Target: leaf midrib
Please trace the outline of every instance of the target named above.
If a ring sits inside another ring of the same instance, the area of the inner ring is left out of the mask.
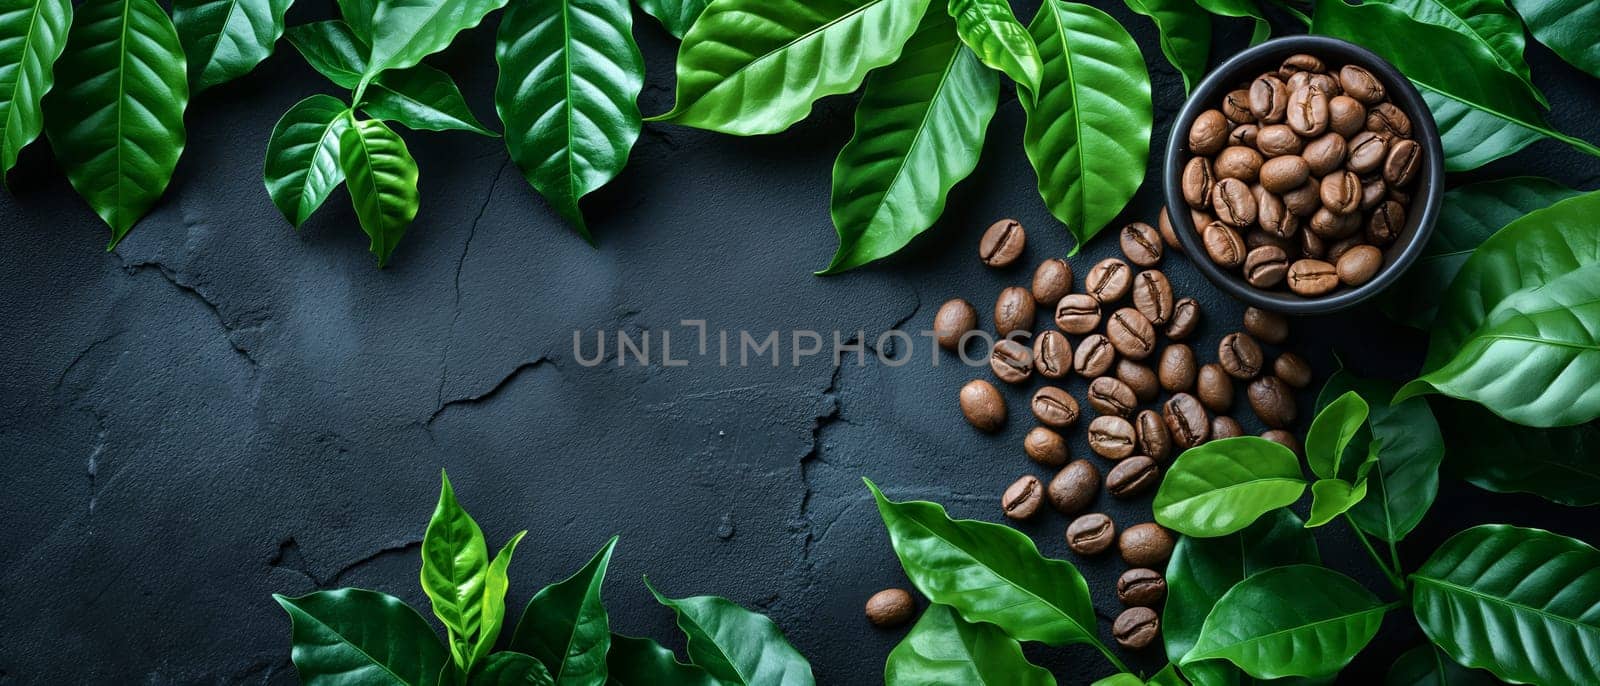
[[[1255,478],[1244,481],[1236,482],[1219,487],[1209,489],[1191,496],[1175,500],[1169,505],[1176,505],[1196,501],[1211,495],[1230,492],[1236,489],[1257,484],[1283,482],[1304,485],[1304,481],[1295,477],[1275,476],[1273,477]]]
[[[1418,585],[1431,585],[1447,592],[1455,592],[1481,600],[1488,604],[1500,606],[1516,611],[1521,611],[1529,613],[1580,629],[1586,629],[1600,634],[1600,625],[1588,624],[1519,602],[1485,593],[1472,588],[1442,579],[1426,576],[1419,572],[1411,577]]]
[[[1184,658],[1191,661],[1221,657],[1217,651],[1229,648],[1252,645],[1283,635],[1306,629],[1314,629],[1323,625],[1344,622],[1351,619],[1361,617],[1375,613],[1386,613],[1394,604],[1378,606],[1359,611],[1346,613],[1335,617],[1319,620],[1274,631],[1226,644],[1221,644],[1217,647],[1205,652],[1197,654],[1193,651]]]
[[[1072,118],[1075,135],[1074,155],[1077,159],[1079,174],[1086,176],[1087,162],[1084,155],[1085,144],[1083,118],[1079,105],[1080,100],[1073,62],[1071,45],[1068,39],[1059,0],[1045,0],[1046,5],[1050,7],[1056,26],[1056,32],[1061,43],[1063,60],[1067,68],[1066,87],[1070,94]],[[1087,208],[1086,183],[1081,182],[1076,184],[1070,184],[1078,197],[1079,216],[1074,218],[1082,224],[1078,230],[1087,232]],[[1081,248],[1084,240],[1078,239],[1074,249]]]
[[[302,614],[337,637],[341,642],[357,652],[388,675],[393,678],[395,682],[404,686],[410,686],[408,682],[386,664],[376,658],[366,650],[347,637],[341,632],[304,609],[296,605],[296,609]]]
[[[1539,102],[1544,103],[1544,97],[1523,74],[1516,71],[1514,67],[1473,25],[1446,3],[1435,0],[1421,0],[1437,7],[1444,13],[1456,19],[1465,30],[1456,32],[1466,34],[1469,38],[1481,45],[1498,65],[1524,83],[1531,93]]]
[[[929,128],[929,123],[933,118],[934,111],[938,108],[940,97],[948,85],[955,66],[961,57],[961,51],[966,48],[956,39],[951,55],[941,73],[939,83],[928,100],[928,105],[924,110],[920,121],[913,134],[911,142],[905,148],[906,154],[902,156],[889,183],[885,187],[885,191],[880,197],[871,216],[874,221],[888,204],[887,200],[910,165],[910,161],[922,138]]]
[[[10,98],[5,105],[8,109],[6,116],[5,126],[0,131],[0,145],[9,145],[10,134],[13,124],[13,119],[17,117],[19,110],[17,103],[22,85],[26,79],[27,71],[24,66],[33,55],[33,37],[41,16],[44,3],[48,0],[34,0],[34,9],[30,18],[28,29],[24,36],[22,44],[22,58],[17,65],[17,77],[13,84]]]
[[[892,0],[872,0],[864,4],[795,37],[782,45],[768,51],[736,69],[715,86],[696,99],[694,103],[703,102],[729,84],[741,79],[746,71],[753,69],[759,64],[854,17],[891,1]]]

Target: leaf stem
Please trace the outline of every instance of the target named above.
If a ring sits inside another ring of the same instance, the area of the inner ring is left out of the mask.
[[[1130,672],[1127,666],[1101,641],[1097,638],[1093,638],[1093,645],[1114,667],[1118,672]]]
[[[1396,575],[1403,579],[1405,575],[1401,561],[1398,552],[1396,541],[1389,540],[1388,545],[1392,567]]]
[[[1365,535],[1349,515],[1345,513],[1344,519],[1375,563],[1383,573],[1396,591],[1403,597],[1405,588],[1400,576],[1386,563]]]

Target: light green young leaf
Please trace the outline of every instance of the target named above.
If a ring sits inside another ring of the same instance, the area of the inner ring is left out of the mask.
[[[899,60],[869,77],[855,116],[856,133],[839,154],[833,173],[831,212],[841,245],[823,274],[835,274],[892,254],[934,223],[942,213],[949,190],[975,168],[998,100],[998,81],[957,38],[951,18],[931,7],[917,32],[909,40]]]
[[[32,0],[25,3],[13,3],[0,17],[0,179],[14,166],[22,149],[38,137],[44,126],[42,100],[53,85],[55,63],[65,48],[73,13],[71,0]]]
[[[1224,594],[1206,620],[1194,649],[1185,657],[1184,662],[1224,658],[1254,677],[1271,679],[1292,676],[1321,677],[1337,673],[1372,639],[1389,607],[1351,578],[1320,566],[1300,564],[1266,570],[1244,580]]]
[[[1400,385],[1392,382],[1359,378],[1342,369],[1331,377],[1319,395],[1318,407],[1348,391],[1359,392],[1372,408],[1368,420],[1372,445],[1363,446],[1360,438],[1351,445],[1350,452],[1376,455],[1376,468],[1365,481],[1372,496],[1361,501],[1350,510],[1351,519],[1363,530],[1387,541],[1400,541],[1421,522],[1437,495],[1440,463],[1444,454],[1444,440],[1428,403],[1422,399],[1414,399],[1391,405],[1389,401]]]
[[[264,169],[264,182],[273,201],[283,215],[298,229],[346,177],[340,163],[340,139],[349,122],[349,107],[337,98],[321,94],[311,96],[293,106],[277,123],[269,140]]]
[[[1350,391],[1339,397],[1323,408],[1319,410],[1308,431],[1304,444],[1307,461],[1313,473],[1323,479],[1339,479],[1347,476],[1354,466],[1342,463],[1346,449],[1368,418],[1369,406],[1356,392]]]
[[[512,649],[534,656],[545,665],[558,686],[580,686],[605,683],[607,679],[607,658],[611,637],[607,613],[602,601],[602,587],[618,538],[614,535],[585,566],[568,578],[543,588],[530,600],[519,621],[510,645]]]
[[[1332,478],[1317,480],[1311,487],[1313,499],[1309,518],[1306,524],[1307,529],[1323,526],[1364,500],[1368,493],[1367,481],[1363,480],[1355,485],[1341,479]]]
[[[965,622],[951,607],[935,604],[928,607],[910,631],[890,653],[884,671],[884,686],[915,686],[937,684],[962,684],[972,686],[1055,686],[1056,681],[1049,671],[1028,662],[1019,643],[993,624]],[[1143,686],[1143,681],[1135,679],[1136,685]]]
[[[297,598],[274,595],[274,599],[289,614],[292,624],[292,658],[302,683],[308,686],[347,686],[351,684],[365,684],[386,686],[433,686],[439,683],[439,672],[448,663],[446,653],[432,629],[420,615],[401,600],[378,592],[352,588],[317,592]]]
[[[423,58],[447,48],[460,32],[477,26],[488,14],[505,6],[508,0],[383,0],[375,4],[369,33],[363,32],[358,20],[346,15],[359,36],[368,42],[371,47],[365,78],[369,80],[383,71],[408,68],[420,63]]]
[[[1212,37],[1211,18],[1194,0],[1123,0],[1130,10],[1153,20],[1159,32],[1161,49],[1167,60],[1182,75],[1186,94],[1203,78],[1207,68]]]
[[[191,80],[196,92],[230,81],[246,74],[273,53],[277,41],[284,33],[286,14],[293,0],[174,0],[172,17],[190,66]]]
[[[486,544],[481,529],[468,513],[459,505],[447,476],[441,471],[441,488],[438,502],[425,533],[422,545],[421,586],[431,600],[434,613],[442,622],[450,636],[449,646],[457,665],[468,666],[472,653],[470,640],[478,631],[482,621],[483,601],[487,583],[489,562]],[[353,128],[346,132],[349,139],[359,129]],[[361,146],[360,142],[347,141],[346,145]],[[354,187],[357,177],[348,170]]]
[[[1023,145],[1039,179],[1039,192],[1054,216],[1065,224],[1077,240],[1069,255],[1074,254],[1118,214],[1144,181],[1153,117],[1148,73],[1137,44],[1115,19],[1094,7],[1064,0],[1046,0],[1029,27],[1046,66],[1037,99],[1021,98],[1027,117]]]
[[[659,21],[667,31],[681,40],[711,0],[636,0],[639,7]]]
[[[1600,41],[1596,41],[1596,27],[1600,27],[1600,6],[1588,0],[1509,0],[1521,16],[1534,37],[1570,64],[1600,79]]]
[[[419,204],[416,164],[401,138],[379,120],[354,120],[353,116],[346,115],[351,124],[342,132],[340,144],[341,164],[347,178],[347,187],[362,227],[371,239],[370,249],[377,258],[379,268],[384,266],[417,213]]]
[[[1005,74],[1031,94],[1038,93],[1043,72],[1043,66],[1038,49],[1027,29],[1018,22],[1007,0],[947,0],[947,13],[955,19],[955,28],[962,42],[986,65]]]
[[[648,638],[637,638],[612,633],[609,650],[606,654],[608,670],[607,686],[721,686],[710,674],[700,667],[679,662],[674,653]]]
[[[1262,515],[1297,501],[1306,488],[1298,459],[1287,447],[1251,435],[1214,441],[1187,450],[1174,462],[1161,484],[1153,502],[1155,520],[1164,526],[1189,536],[1212,537],[1234,533],[1248,527]]]
[[[526,529],[513,536],[496,555],[490,564],[486,573],[479,632],[474,642],[471,664],[478,664],[488,656],[502,631],[506,612],[505,597],[509,587],[508,568],[517,546],[526,534]]]
[[[692,661],[727,686],[814,686],[815,681],[809,663],[790,644],[773,622],[765,616],[751,612],[723,598],[708,595],[669,600],[646,581],[646,585],[659,602],[675,612],[678,625],[687,636],[687,649]]]

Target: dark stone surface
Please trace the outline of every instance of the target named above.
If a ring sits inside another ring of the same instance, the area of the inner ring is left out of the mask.
[[[670,595],[719,594],[770,614],[811,660],[821,684],[873,684],[898,633],[873,630],[860,615],[868,594],[905,581],[859,477],[871,476],[894,497],[938,500],[959,516],[999,521],[998,493],[1021,472],[1040,472],[1020,454],[1026,392],[1008,389],[1013,421],[1001,435],[981,436],[960,422],[954,392],[973,372],[944,356],[930,368],[928,339],[916,338],[909,365],[833,364],[825,353],[792,365],[723,366],[695,352],[680,319],[704,319],[712,331],[784,332],[805,328],[875,341],[885,330],[924,331],[944,298],[966,296],[985,314],[1000,287],[1025,281],[1030,268],[988,271],[974,257],[978,232],[996,217],[1015,216],[1031,229],[1027,263],[1066,252],[1071,241],[1042,205],[1020,144],[1022,112],[1012,96],[1001,103],[979,171],[955,191],[944,219],[897,258],[838,278],[812,277],[835,249],[827,208],[831,159],[850,134],[851,98],[827,99],[807,121],[782,135],[745,139],[648,124],[624,176],[584,203],[600,245],[588,247],[518,177],[497,140],[456,133],[405,133],[422,169],[423,209],[389,269],[376,271],[342,190],[298,233],[281,220],[260,184],[261,152],[276,117],[302,96],[330,90],[285,46],[251,76],[195,98],[188,147],[168,195],[113,254],[101,250],[107,231],[71,191],[41,143],[29,148],[0,205],[0,343],[0,455],[6,456],[6,495],[0,502],[0,684],[129,683],[292,683],[286,618],[269,597],[352,584],[386,591],[424,607],[417,584],[418,544],[444,467],[495,545],[523,527],[531,530],[513,567],[512,607],[579,566],[614,532],[622,537],[606,594],[614,628],[680,645],[668,611],[649,600],[642,573]],[[1300,323],[1295,345],[1326,374],[1336,352],[1360,373],[1403,376],[1415,368],[1422,342],[1367,311]],[[1594,530],[1594,514],[1479,491],[1447,479],[1436,510],[1401,551],[1411,567],[1449,533],[1481,520],[1543,525],[1569,534]],[[1530,41],[1528,52],[1559,129],[1598,142],[1594,83]],[[581,365],[573,358],[573,333],[667,331],[687,367]],[[1600,164],[1555,142],[1545,142],[1460,180],[1538,173],[1584,189],[1600,183]],[[433,61],[457,76],[480,116],[492,120],[492,27],[482,27]],[[1181,83],[1159,53],[1152,25],[1117,3],[1096,2],[1130,27],[1144,48],[1156,89],[1157,145],[1182,98]],[[642,106],[648,115],[669,108],[674,43],[642,14],[635,30],[650,64]],[[1177,290],[1207,303],[1202,354],[1238,322],[1239,311],[1176,257],[1166,262]],[[1377,646],[1351,669],[1352,681],[1370,683],[1419,633],[1396,616]],[[1067,683],[1086,683],[1108,670],[1088,648],[1028,649]],[[1378,589],[1378,579],[1342,526],[1321,533],[1325,556]],[[1118,608],[1111,589],[1122,564],[1108,558],[1080,561],[1107,621]],[[1065,557],[1064,519],[1052,514],[1024,527],[1048,554]],[[1159,188],[1148,182],[1122,219],[1154,221]],[[1148,519],[1148,497],[1123,505],[1102,499],[1123,526]],[[1215,58],[1243,44],[1243,27],[1221,21]],[[1117,248],[1104,238],[1072,262],[1080,271]],[[332,2],[297,5],[291,24],[330,15]],[[1155,650],[1133,660],[1148,669],[1163,663]]]

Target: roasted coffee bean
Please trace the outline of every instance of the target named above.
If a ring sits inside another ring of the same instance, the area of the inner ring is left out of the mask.
[[[1322,259],[1326,254],[1327,242],[1313,230],[1300,231],[1302,257],[1316,259]],[[1325,212],[1319,209],[1319,213]]]
[[[1388,188],[1387,200],[1392,200],[1403,204],[1410,204],[1412,195],[1405,191],[1395,188]]]
[[[1044,488],[1039,479],[1032,475],[1025,475],[1011,484],[1002,495],[1002,508],[1006,517],[1015,520],[1027,520],[1037,513],[1044,498],[1043,494]]]
[[[1336,77],[1328,74],[1311,74],[1307,76],[1305,85],[1310,88],[1321,92],[1326,95],[1329,99],[1343,94],[1343,90],[1341,85]]]
[[[1297,412],[1292,390],[1286,383],[1277,377],[1268,375],[1256,379],[1247,386],[1247,397],[1253,410],[1263,423],[1272,428],[1286,428],[1292,424]]]
[[[1146,607],[1133,607],[1124,611],[1115,619],[1112,632],[1114,638],[1119,645],[1130,650],[1142,650],[1155,643],[1160,634],[1160,618],[1154,610]]]
[[[1371,280],[1383,265],[1384,257],[1379,249],[1370,245],[1358,245],[1337,258],[1336,269],[1339,281],[1348,286],[1359,286]]]
[[[1009,266],[1019,258],[1025,248],[1026,238],[1022,225],[1014,219],[1001,219],[990,226],[980,238],[979,257],[986,265],[997,268]]]
[[[1192,226],[1197,234],[1201,231],[1203,227],[1217,219],[1210,213],[1205,211],[1189,208],[1188,212]]]
[[[1243,124],[1235,127],[1228,135],[1228,145],[1232,145],[1255,146],[1260,129],[1256,124]]]
[[[1380,205],[1387,198],[1388,188],[1379,175],[1372,177],[1363,177],[1363,182],[1361,206],[1361,210],[1366,211],[1371,210]]]
[[[1339,70],[1339,81],[1346,94],[1366,105],[1375,105],[1386,97],[1385,89],[1379,80],[1369,71],[1361,67],[1353,65],[1346,65]]]
[[[1137,455],[1118,462],[1108,473],[1106,479],[1106,491],[1116,498],[1128,498],[1136,496],[1148,490],[1159,482],[1161,473],[1155,461],[1147,456]]]
[[[1314,73],[1308,72],[1292,74],[1289,78],[1285,79],[1286,86],[1292,94],[1295,90],[1309,86],[1310,78]]]
[[[1366,174],[1378,169],[1382,165],[1388,154],[1389,142],[1384,135],[1368,131],[1362,131],[1350,139],[1349,146],[1348,166],[1349,170],[1358,174]]]
[[[1292,239],[1280,237],[1259,229],[1253,229],[1245,234],[1244,239],[1248,258],[1248,251],[1261,247],[1271,246],[1284,250],[1286,254],[1290,251],[1297,249],[1297,245]],[[1286,215],[1292,217],[1294,215]]]
[[[1216,183],[1212,189],[1211,198],[1216,215],[1220,221],[1235,227],[1248,226],[1256,221],[1257,202],[1247,183],[1236,178],[1225,178]]]
[[[1167,400],[1163,407],[1163,415],[1173,446],[1180,452],[1205,442],[1209,436],[1209,418],[1203,405],[1193,396],[1186,393],[1176,393]]]
[[[1320,195],[1324,208],[1339,214],[1347,214],[1358,211],[1361,199],[1361,181],[1354,172],[1347,171],[1331,174],[1322,179]]]
[[[1285,124],[1277,124],[1270,126],[1262,127],[1256,137],[1256,146],[1264,156],[1273,157],[1287,155],[1297,155],[1303,150],[1304,140]]]
[[[990,357],[990,367],[996,377],[1005,382],[1015,384],[1024,382],[1030,378],[1033,370],[1032,351],[1029,347],[1013,339],[1001,339],[994,344]]]
[[[1115,376],[1130,388],[1138,400],[1142,402],[1154,401],[1160,390],[1158,378],[1154,370],[1147,366],[1130,360],[1122,359],[1115,364]]]
[[[1180,187],[1186,202],[1192,207],[1201,209],[1210,208],[1210,196],[1214,181],[1212,165],[1209,158],[1201,157],[1194,157],[1185,165],[1181,179]]]
[[[1164,420],[1160,413],[1154,410],[1143,410],[1138,415],[1135,422],[1137,447],[1140,452],[1156,460],[1163,460],[1169,455],[1172,445],[1170,436]]]
[[[1298,188],[1283,194],[1283,198],[1286,208],[1292,213],[1300,217],[1311,217],[1320,207],[1320,180],[1310,177],[1305,184]]]
[[[1254,117],[1249,108],[1249,95],[1247,90],[1239,89],[1227,93],[1224,98],[1222,112],[1227,119],[1237,124],[1247,124],[1254,123]]]
[[[1335,289],[1340,284],[1334,265],[1321,260],[1308,258],[1296,261],[1290,265],[1288,280],[1290,290],[1299,295],[1309,297],[1324,295]]]
[[[1153,270],[1145,270],[1135,276],[1132,288],[1132,299],[1135,307],[1152,325],[1163,326],[1171,320],[1175,303],[1172,288],[1164,273]]]
[[[1195,384],[1195,394],[1203,405],[1212,412],[1227,412],[1231,407],[1234,389],[1231,377],[1219,363],[1209,363],[1201,367],[1197,372]]]
[[[1157,226],[1163,242],[1167,248],[1182,254],[1182,244],[1178,239],[1174,228],[1172,224],[1166,207],[1162,207],[1159,213]]]
[[[1100,301],[1089,294],[1069,294],[1062,297],[1057,304],[1054,317],[1057,327],[1068,333],[1079,335],[1087,333],[1098,327],[1101,319]]]
[[[1229,132],[1229,122],[1222,112],[1217,110],[1207,110],[1199,115],[1191,126],[1188,135],[1188,149],[1196,155],[1213,155],[1220,151],[1226,143]]]
[[[1087,401],[1091,408],[1101,415],[1114,415],[1126,418],[1131,417],[1136,409],[1138,399],[1131,388],[1117,378],[1108,376],[1094,378],[1087,392]]]
[[[1278,245],[1286,250],[1291,243],[1286,242],[1300,229],[1301,219],[1289,210],[1287,205],[1280,196],[1264,192],[1258,199],[1258,224],[1262,233],[1269,234],[1274,240],[1271,244]],[[1259,247],[1251,245],[1247,234],[1247,247]],[[1284,241],[1281,245],[1278,241]]]
[[[1117,598],[1127,607],[1148,607],[1153,608],[1162,604],[1167,592],[1167,583],[1162,574],[1152,569],[1135,567],[1127,570],[1119,577],[1116,587]]]
[[[1260,170],[1260,182],[1265,189],[1273,193],[1286,193],[1302,186],[1310,177],[1311,171],[1309,163],[1303,158],[1297,155],[1287,155],[1273,158],[1264,163]]]
[[[1395,138],[1410,138],[1412,130],[1410,119],[1405,113],[1391,103],[1385,102],[1374,106],[1369,110],[1365,128],[1368,130],[1388,135]]]
[[[1406,217],[1405,206],[1396,201],[1386,200],[1376,207],[1366,225],[1365,236],[1368,241],[1374,245],[1383,247],[1393,243],[1404,229]]]
[[[1242,265],[1246,250],[1243,240],[1233,228],[1220,221],[1214,221],[1204,228],[1201,238],[1207,254],[1213,262],[1227,269],[1234,269]]]
[[[1249,90],[1250,111],[1258,121],[1270,124],[1282,121],[1287,107],[1287,89],[1283,81],[1275,76],[1263,74],[1253,81]]]
[[[1287,318],[1277,313],[1253,307],[1247,307],[1243,316],[1243,327],[1247,333],[1259,341],[1274,345],[1281,345],[1287,340],[1289,332],[1289,326]]]
[[[1176,542],[1170,532],[1154,523],[1143,523],[1127,528],[1119,538],[1119,546],[1123,560],[1131,566],[1154,568],[1162,566],[1170,557]]]
[[[1108,549],[1116,539],[1116,528],[1112,518],[1100,513],[1092,513],[1077,517],[1067,527],[1065,537],[1069,549],[1078,555],[1089,556],[1100,554]]]
[[[1024,442],[1024,452],[1031,459],[1040,465],[1058,468],[1066,464],[1069,457],[1069,448],[1066,439],[1056,432],[1048,428],[1042,427],[1033,427],[1025,437]]]
[[[1119,460],[1132,455],[1135,447],[1136,433],[1132,424],[1125,418],[1113,415],[1099,416],[1089,424],[1088,443],[1091,450],[1096,454],[1108,459]]]
[[[865,606],[865,615],[872,624],[881,628],[890,628],[904,624],[914,616],[916,609],[916,604],[911,594],[903,589],[892,588],[877,592],[868,599]]]
[[[1262,351],[1255,339],[1246,333],[1235,332],[1224,336],[1218,347],[1219,364],[1228,375],[1241,380],[1251,379],[1261,372],[1264,361]]]
[[[1063,379],[1072,372],[1072,347],[1066,336],[1057,330],[1047,330],[1036,336],[1033,345],[1033,362],[1035,371],[1046,379]]]
[[[939,346],[951,350],[958,350],[964,336],[975,329],[977,325],[977,314],[975,308],[967,301],[957,298],[945,302],[936,313],[933,327]]]
[[[1192,298],[1181,298],[1175,302],[1173,316],[1164,333],[1170,339],[1176,341],[1188,338],[1198,327],[1200,319],[1200,307],[1197,301]]]
[[[1211,420],[1210,440],[1214,441],[1229,438],[1238,437],[1244,435],[1242,427],[1236,420],[1231,417],[1218,415]]]
[[[1006,419],[1006,404],[1004,398],[994,386],[985,380],[978,379],[970,381],[962,387],[959,396],[959,402],[963,415],[970,424],[981,431],[990,432],[998,431],[1004,424]]]
[[[1289,261],[1285,251],[1275,246],[1262,246],[1248,252],[1244,263],[1245,277],[1248,283],[1257,288],[1271,288],[1282,282],[1287,273]]]
[[[1036,419],[1047,426],[1059,429],[1069,427],[1077,421],[1080,414],[1078,402],[1067,391],[1055,386],[1042,386],[1033,395],[1030,404],[1030,410]],[[990,386],[990,390],[994,391],[995,397],[999,397],[999,392]]]
[[[1222,151],[1216,158],[1212,170],[1216,180],[1230,178],[1239,179],[1247,184],[1256,182],[1263,162],[1262,155],[1255,149],[1243,146],[1230,146]]]
[[[1410,184],[1421,164],[1421,147],[1414,141],[1406,139],[1397,141],[1391,146],[1383,166],[1383,178],[1388,185],[1395,187],[1402,187]]]
[[[1049,308],[1055,306],[1061,298],[1070,292],[1073,284],[1073,273],[1069,264],[1062,258],[1050,258],[1040,263],[1034,272],[1030,292],[1038,305]]]
[[[1315,56],[1301,53],[1293,55],[1285,59],[1279,68],[1278,72],[1280,77],[1286,78],[1300,72],[1323,73],[1326,68],[1323,61]]]
[[[1289,97],[1286,115],[1287,124],[1298,134],[1308,137],[1319,136],[1327,130],[1329,116],[1328,105],[1329,94],[1318,88],[1308,85],[1295,90]]]
[[[1347,252],[1351,249],[1359,245],[1364,245],[1364,236],[1358,232],[1337,241],[1329,245],[1327,251],[1327,260],[1335,263],[1336,267],[1339,259]]]
[[[1085,281],[1085,291],[1102,303],[1110,303],[1121,299],[1126,295],[1131,283],[1131,268],[1120,259],[1108,258],[1094,265],[1087,274]]]
[[[1278,356],[1273,365],[1273,373],[1287,384],[1298,389],[1307,387],[1312,379],[1312,371],[1308,362],[1302,357],[1292,352],[1284,352]]]
[[[1030,292],[1022,287],[1012,286],[1002,290],[997,298],[994,310],[994,320],[996,331],[1002,338],[1014,332],[1031,330],[1035,315],[1035,302]]]
[[[1099,471],[1089,460],[1079,459],[1070,463],[1056,474],[1047,486],[1047,497],[1053,507],[1062,514],[1071,515],[1080,512],[1091,504],[1099,492],[1101,475]]]
[[[1340,95],[1329,100],[1330,131],[1345,137],[1351,137],[1363,129],[1366,117],[1366,108],[1356,99],[1348,95]]]
[[[1288,448],[1298,456],[1303,456],[1301,444],[1294,434],[1286,430],[1280,429],[1272,429],[1262,433],[1260,437],[1267,440],[1275,442]]]
[[[1153,267],[1160,262],[1164,251],[1161,237],[1156,229],[1143,222],[1134,222],[1123,227],[1120,236],[1120,248],[1129,262],[1142,267]]]
[[[1192,389],[1196,378],[1197,368],[1196,356],[1190,346],[1180,343],[1174,343],[1166,346],[1162,351],[1158,364],[1157,375],[1163,389],[1171,393],[1186,392]]]
[[[1345,162],[1348,149],[1346,139],[1335,133],[1328,133],[1314,139],[1307,144],[1301,155],[1307,162],[1310,176],[1320,178],[1334,172]]]
[[[1354,212],[1341,214],[1334,211],[1327,207],[1323,207],[1313,214],[1311,219],[1307,224],[1311,231],[1326,241],[1336,241],[1359,232],[1362,225],[1360,215]]]
[[[1091,334],[1080,341],[1074,353],[1074,371],[1086,378],[1091,378],[1105,374],[1112,366],[1116,359],[1116,351],[1110,340],[1103,334]]]
[[[1135,360],[1143,360],[1154,352],[1157,343],[1156,332],[1150,320],[1134,308],[1121,308],[1108,317],[1106,323],[1106,336],[1118,353],[1127,358]]]

